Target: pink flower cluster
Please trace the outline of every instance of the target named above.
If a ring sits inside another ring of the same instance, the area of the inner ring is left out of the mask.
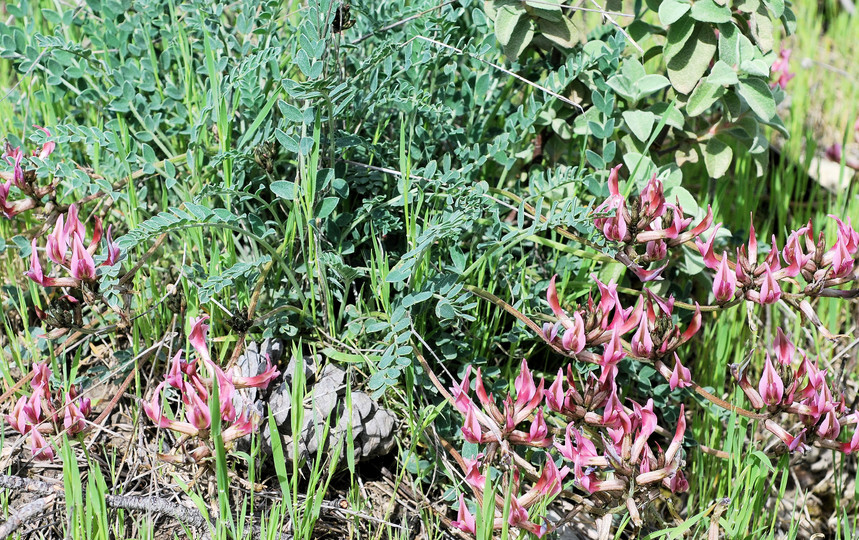
[[[465,460],[465,480],[478,498],[485,497],[486,475],[495,460],[523,460],[514,450],[498,451],[511,445],[543,450],[545,465],[530,487],[520,495],[520,474],[515,467],[508,523],[541,537],[553,529],[550,523],[537,524],[528,511],[538,502],[550,500],[562,492],[565,479],[570,475],[573,486],[589,494],[600,492],[625,503],[637,520],[638,515],[633,493],[639,490],[649,490],[661,485],[676,492],[685,491],[688,485],[680,468],[682,464],[680,450],[686,424],[682,406],[674,437],[664,452],[651,440],[658,423],[652,399],[643,406],[631,401],[632,409],[624,407],[613,379],[601,380],[591,373],[579,392],[571,365],[567,365],[566,376],[560,368],[556,378],[547,390],[544,378],[536,383],[524,359],[514,385],[514,395],[506,396],[500,408],[493,397],[487,393],[478,368],[475,378],[475,391],[480,408],[470,398],[470,366],[460,384],[451,389],[455,407],[465,417],[462,433],[467,441],[485,446],[485,451],[474,458]],[[461,495],[458,519],[454,525],[467,532],[475,533],[475,521]],[[553,425],[566,424],[565,429],[555,432],[546,421],[546,415],[553,415]],[[504,524],[498,509],[494,524],[495,528],[502,528]]]
[[[714,252],[714,240],[721,224],[717,224],[706,243],[696,239],[696,243],[707,267],[716,271],[713,284],[713,294],[718,303],[723,304],[732,301],[737,295],[761,304],[771,304],[777,302],[783,295],[782,283],[794,281],[800,275],[808,284],[801,293],[806,296],[838,296],[844,293],[830,288],[858,279],[855,258],[859,249],[859,233],[853,228],[849,217],[846,223],[835,216],[829,216],[837,222],[838,228],[835,243],[828,248],[822,231],[815,239],[811,223],[790,233],[784,247],[780,250],[773,235],[771,249],[763,259],[759,261],[758,244],[752,223],[748,244],[737,249],[735,260],[730,261],[726,251],[718,258]]]
[[[835,448],[847,453],[859,451],[859,429],[850,442],[837,443],[842,425],[857,422],[856,414],[847,410],[844,396],[839,392],[833,392],[827,382],[826,371],[819,368],[817,361],[811,362],[804,352],[799,354],[795,346],[779,328],[773,345],[774,355],[767,352],[764,368],[757,387],[753,386],[745,372],[736,365],[732,366],[732,372],[754,408],[761,409],[766,408],[770,416],[783,412],[796,414],[804,426],[796,435],[792,435],[771,419],[765,420],[764,427],[783,441],[790,450],[804,451],[807,444],[817,439],[823,447]],[[772,356],[777,359],[773,364]]]
[[[0,213],[9,219],[22,212],[36,207],[38,199],[53,191],[54,185],[45,186],[40,188],[32,185],[27,181],[22,165],[25,155],[20,147],[13,147],[7,143],[2,158],[14,168],[11,173],[0,173],[0,177],[6,182],[0,183]],[[56,142],[45,142],[39,151],[33,151],[32,155],[41,159],[45,159],[56,149]],[[9,201],[9,194],[13,185],[19,189],[27,197],[14,201]],[[52,134],[46,129],[38,126],[34,126],[48,136]]]
[[[239,411],[236,406],[238,399],[236,389],[252,387],[265,388],[280,373],[269,361],[263,373],[255,376],[245,377],[235,374],[232,369],[225,371],[212,360],[209,353],[207,340],[208,326],[205,322],[209,317],[205,315],[191,320],[192,328],[189,339],[198,356],[190,362],[183,361],[181,350],[175,355],[164,381],[159,384],[149,402],[143,404],[144,413],[159,427],[169,429],[188,436],[202,438],[201,445],[190,452],[191,458],[198,460],[210,455],[211,449],[205,444],[212,421],[209,405],[211,389],[214,384],[218,384],[219,407],[222,420],[232,424],[221,432],[225,443],[249,434],[256,428],[258,420],[247,410]],[[184,408],[185,421],[170,419],[161,407],[162,392],[167,385],[179,391]],[[202,363],[204,373],[199,372]]]
[[[595,213],[603,214],[614,213],[610,216],[594,218],[594,223],[606,239],[625,244],[624,248],[617,255],[618,260],[626,264],[643,282],[659,279],[666,266],[650,270],[645,269],[640,265],[661,261],[666,258],[668,249],[684,243],[697,237],[708,228],[712,222],[712,213],[709,207],[707,215],[693,229],[688,229],[694,219],[684,217],[684,213],[679,201],[675,204],[667,203],[664,196],[663,184],[657,177],[655,173],[638,197],[628,200],[619,191],[619,170],[623,165],[618,165],[611,170],[608,181],[610,196],[595,209]],[[644,244],[644,254],[637,254],[634,248],[634,244]]]
[[[64,430],[69,436],[79,433],[87,427],[85,420],[91,411],[90,400],[79,396],[78,392],[73,384],[66,393],[61,387],[52,394],[49,380],[52,374],[49,363],[34,364],[32,379],[30,383],[31,395],[20,397],[10,414],[5,416],[6,423],[23,435],[29,435],[30,447],[34,460],[51,461],[55,456],[55,451],[44,435]]]
[[[561,308],[556,287],[556,276],[551,279],[547,294],[548,302],[559,322],[543,324],[543,337],[548,342],[581,359],[599,365],[602,369],[600,382],[612,381],[617,371],[617,363],[628,355],[622,345],[622,336],[634,330],[630,345],[631,353],[640,358],[654,359],[674,355],[675,365],[671,380],[672,389],[689,385],[689,372],[681,363],[675,351],[694,336],[701,327],[702,315],[697,306],[688,324],[682,329],[673,320],[674,296],[664,299],[649,290],[641,296],[635,307],[623,307],[615,283],[604,284],[592,275],[600,291],[600,298],[597,303],[589,294],[585,306],[573,311],[572,317]],[[601,345],[604,349],[602,355],[584,349]]]
[[[33,239],[29,270],[25,274],[35,282],[45,287],[79,287],[82,282],[94,282],[96,278],[96,267],[93,255],[99,247],[103,229],[100,217],[94,217],[94,230],[89,244],[85,246],[86,227],[79,219],[77,206],[72,204],[64,218],[61,214],[57,219],[53,232],[47,236],[45,251],[49,260],[70,274],[70,277],[52,277],[46,276],[40,263],[37,251],[37,238]],[[119,246],[113,240],[111,234],[112,227],[108,227],[106,239],[106,260],[101,264],[110,266],[116,263],[120,256]]]
[[[779,55],[771,67],[771,75],[774,80],[770,84],[771,88],[775,88],[777,86],[786,89],[787,84],[791,79],[795,77],[795,73],[791,73],[789,69],[789,61],[792,50],[783,48],[780,51]]]

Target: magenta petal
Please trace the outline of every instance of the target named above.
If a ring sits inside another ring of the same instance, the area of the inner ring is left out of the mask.
[[[45,280],[43,271],[41,266],[39,260],[36,248],[36,240],[35,237],[32,241],[31,246],[30,269],[24,274],[39,285],[45,286]]]
[[[774,367],[770,358],[769,353],[767,353],[764,369],[759,384],[758,390],[762,398],[767,405],[775,405],[781,402],[784,392],[784,384]]]
[[[475,518],[469,511],[465,503],[464,497],[461,493],[459,496],[459,507],[456,521],[451,522],[451,525],[467,533],[476,534],[476,523]]]
[[[208,346],[206,339],[209,326],[205,323],[210,317],[205,314],[200,317],[191,319],[192,329],[189,335],[189,341],[202,359],[209,367],[213,364],[209,355]]]
[[[73,242],[73,249],[70,267],[70,273],[75,278],[84,281],[95,281],[96,275],[95,264],[91,254],[84,248],[79,236],[75,236]]]

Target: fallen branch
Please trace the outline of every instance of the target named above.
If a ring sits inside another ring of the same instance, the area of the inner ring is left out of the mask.
[[[183,506],[171,500],[159,497],[148,497],[132,495],[108,495],[105,496],[106,506],[110,508],[141,511],[170,517],[192,528],[205,531],[203,538],[212,538],[215,531],[214,524],[210,521],[196,508]],[[61,484],[55,484],[18,476],[0,474],[0,489],[35,493],[48,496],[23,506],[11,515],[5,524],[0,525],[0,540],[4,540],[28,519],[43,511],[45,507],[56,499],[65,499],[65,492]],[[262,530],[259,525],[253,525],[251,538],[258,539],[262,538]],[[281,533],[277,536],[282,540],[293,540],[293,535],[286,533]]]
[[[171,500],[158,497],[146,497],[127,495],[105,495],[105,501],[108,507],[131,510],[142,510],[171,517],[189,526],[200,529],[206,527],[211,531],[214,526],[195,508],[184,507]],[[61,485],[53,485],[46,482],[12,475],[0,475],[0,488],[49,495],[45,499],[53,497],[65,498],[65,493]],[[23,510],[29,505],[25,505],[17,512],[0,528],[1,533],[20,512],[23,516]],[[14,527],[21,526],[22,521]],[[0,539],[5,537],[0,533]]]
[[[52,503],[56,499],[56,495],[52,494],[23,505],[11,514],[7,521],[2,525],[0,525],[0,540],[6,539],[10,536],[22,525],[35,515],[43,513],[46,507]]]

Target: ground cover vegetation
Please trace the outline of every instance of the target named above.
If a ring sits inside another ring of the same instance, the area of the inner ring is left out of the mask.
[[[763,0],[469,0],[162,2],[94,0],[82,3],[31,1],[4,4],[0,33],[0,116],[6,142],[0,172],[0,244],[2,323],[0,474],[1,536],[84,538],[641,538],[856,538],[859,431],[856,330],[859,317],[859,205],[853,174],[859,168],[858,31],[852,2]]]

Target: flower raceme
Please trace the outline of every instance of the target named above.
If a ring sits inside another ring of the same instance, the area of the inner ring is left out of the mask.
[[[706,241],[696,240],[696,245],[704,260],[705,265],[716,272],[713,283],[713,294],[718,304],[725,304],[739,296],[762,305],[775,303],[783,296],[785,285],[797,283],[796,278],[801,277],[807,282],[800,294],[807,296],[842,296],[847,293],[832,288],[857,279],[856,259],[859,248],[859,233],[853,227],[849,218],[846,222],[834,216],[829,216],[837,222],[836,240],[828,248],[822,231],[815,239],[811,223],[790,233],[783,248],[779,249],[774,235],[769,252],[761,259],[758,253],[758,240],[751,224],[748,243],[737,249],[734,260],[730,259],[727,252],[723,251],[721,257],[716,256],[714,246],[720,223],[716,226]]]
[[[210,355],[207,341],[208,325],[208,315],[190,320],[192,329],[189,335],[189,341],[198,356],[190,361],[183,360],[183,351],[179,351],[170,362],[170,367],[163,381],[158,385],[149,401],[143,404],[144,413],[159,427],[172,430],[185,435],[202,439],[201,446],[190,453],[197,459],[208,456],[208,448],[204,443],[211,425],[211,415],[209,405],[213,385],[218,384],[219,409],[221,418],[231,425],[222,431],[223,442],[229,442],[248,434],[256,429],[258,421],[249,410],[243,408],[236,390],[249,387],[266,388],[271,381],[280,374],[267,358],[267,366],[263,372],[254,376],[238,376],[233,369],[225,371],[213,361]],[[171,419],[162,407],[162,399],[167,386],[179,392],[186,420]]]
[[[33,239],[31,244],[30,269],[24,274],[43,287],[79,287],[82,282],[90,283],[96,280],[97,274],[94,254],[98,249],[103,233],[101,220],[97,216],[93,217],[94,225],[92,236],[89,243],[85,245],[86,227],[79,219],[77,206],[72,203],[66,214],[58,217],[52,232],[47,235],[45,251],[47,258],[57,267],[62,268],[71,276],[55,277],[47,276],[41,265],[37,249],[37,238]],[[120,256],[120,249],[112,237],[112,227],[109,227],[106,236],[105,259],[102,265],[110,266],[117,263]]]
[[[38,205],[41,198],[53,192],[56,187],[57,180],[46,186],[37,186],[31,181],[36,177],[32,171],[25,171],[22,165],[25,155],[20,147],[13,147],[7,142],[2,158],[12,167],[12,172],[0,172],[0,177],[3,181],[0,185],[0,214],[9,219],[20,213],[34,208]],[[52,141],[46,141],[38,151],[33,151],[32,156],[44,161],[52,154],[56,147],[56,143]],[[9,200],[10,191],[13,186],[26,196],[25,198],[14,201]],[[50,132],[45,128],[38,126],[33,126],[38,130],[43,132],[46,136],[51,137]]]
[[[628,199],[622,195],[619,184],[619,165],[611,169],[608,180],[610,196],[595,208],[594,225],[607,240],[623,244],[614,257],[627,266],[643,282],[659,279],[666,266],[647,270],[643,266],[666,259],[670,249],[693,240],[704,259],[705,266],[716,272],[713,285],[713,295],[719,304],[729,303],[739,295],[756,303],[771,304],[781,300],[786,283],[794,283],[799,275],[808,283],[802,293],[811,296],[845,296],[846,292],[831,288],[857,279],[856,263],[859,235],[849,220],[845,222],[832,215],[838,226],[835,242],[828,248],[822,231],[815,237],[811,223],[791,232],[783,248],[779,249],[774,236],[768,253],[760,261],[758,255],[758,241],[752,224],[748,244],[738,249],[733,261],[725,250],[719,257],[715,250],[715,240],[721,224],[717,224],[705,242],[701,237],[714,221],[709,206],[706,217],[689,230],[693,219],[685,217],[681,205],[666,202],[662,183],[655,174],[637,197]],[[782,56],[786,69],[786,58],[784,50]],[[637,248],[642,245],[644,249],[642,254]],[[569,320],[563,324],[569,328]]]
[[[627,355],[621,344],[621,337],[634,331],[630,344],[630,350],[634,355],[644,358],[659,358],[668,356],[693,337],[701,327],[702,318],[700,310],[697,306],[689,323],[682,329],[673,320],[674,298],[663,299],[648,289],[641,297],[634,307],[626,307],[621,303],[615,283],[604,284],[592,276],[600,291],[600,298],[597,302],[589,294],[584,306],[575,310],[571,316],[560,307],[555,276],[551,279],[547,292],[547,299],[554,314],[558,319],[557,323],[545,323],[542,338],[567,352],[587,361],[600,365],[603,369],[602,379],[613,378],[617,363]],[[584,349],[601,345],[604,354],[592,353]]]
[[[642,406],[632,401],[630,410],[624,406],[613,377],[602,380],[591,374],[580,391],[577,387],[571,364],[567,366],[567,374],[560,369],[555,380],[546,391],[544,378],[536,382],[527,363],[523,359],[511,393],[499,403],[486,391],[479,368],[474,375],[474,402],[471,397],[471,368],[467,367],[462,381],[451,389],[454,405],[464,417],[462,432],[465,439],[484,448],[476,457],[462,461],[466,482],[479,499],[490,495],[484,492],[488,470],[498,463],[513,461],[512,494],[508,524],[542,537],[553,529],[550,523],[539,523],[531,513],[539,502],[547,502],[561,493],[569,476],[571,484],[565,489],[576,488],[590,495],[598,492],[624,502],[630,490],[645,489],[658,485],[677,491],[688,487],[681,469],[680,447],[686,427],[682,411],[674,437],[664,453],[652,442],[658,419],[652,399]],[[544,456],[542,470],[530,478],[530,487],[520,491],[522,458],[511,446],[516,446]],[[460,496],[458,517],[454,525],[464,531],[473,533],[474,519],[468,510],[464,498]],[[503,528],[502,510],[497,508],[493,527]],[[556,433],[549,425],[566,424],[565,430]]]
[[[690,230],[693,218],[687,218],[679,202],[673,204],[666,202],[662,183],[655,173],[638,197],[628,200],[621,194],[619,184],[619,172],[622,164],[611,169],[608,180],[610,196],[594,209],[594,224],[606,239],[624,244],[616,258],[630,268],[642,282],[659,279],[666,266],[648,270],[640,266],[664,260],[667,256],[668,249],[696,238],[712,224],[712,213],[709,207],[706,216]],[[644,254],[637,253],[635,246],[644,244]]]
[[[30,383],[31,392],[30,396],[20,396],[11,413],[5,416],[5,422],[22,435],[28,435],[33,459],[43,461],[52,461],[57,453],[44,435],[55,435],[61,431],[73,436],[86,428],[86,417],[91,413],[91,404],[89,399],[80,397],[77,389],[73,384],[68,391],[58,387],[52,394],[50,383],[51,373],[50,365],[47,362],[33,365],[33,376]]]
[[[764,427],[783,441],[790,451],[803,450],[807,445],[816,441],[821,447],[837,449],[848,453],[859,450],[859,446],[846,442],[837,442],[843,425],[855,423],[856,413],[847,409],[844,396],[839,392],[833,393],[826,380],[826,371],[819,368],[817,362],[812,362],[804,353],[800,352],[779,327],[773,344],[774,354],[766,353],[764,367],[757,387],[748,378],[747,373],[735,365],[732,370],[740,386],[754,408],[767,410],[771,415],[785,412],[797,415],[804,426],[800,432],[792,436],[772,419],[765,421]]]

